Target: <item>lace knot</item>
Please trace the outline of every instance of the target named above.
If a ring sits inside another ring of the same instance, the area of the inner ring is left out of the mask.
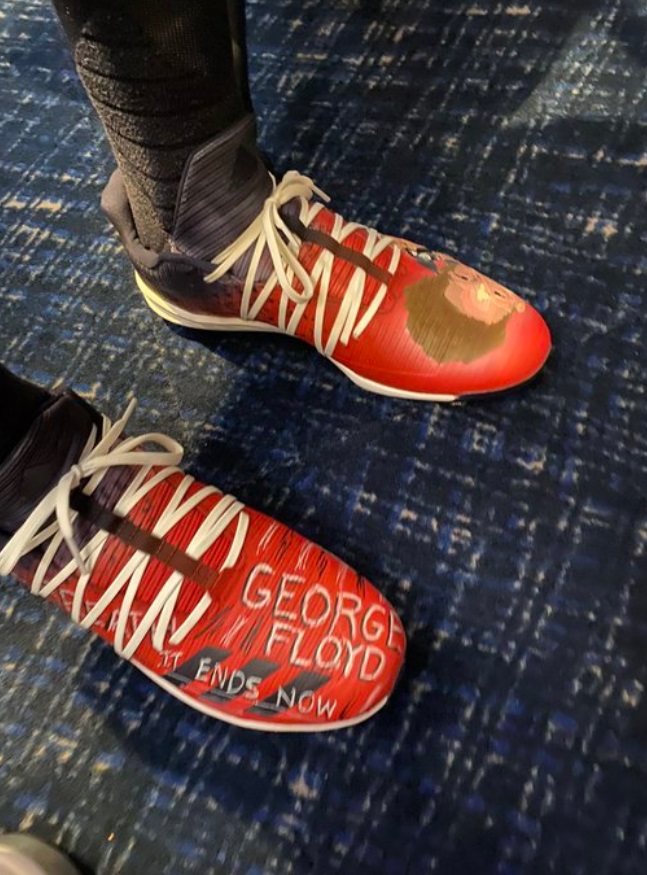
[[[68,476],[70,483],[70,491],[75,488],[79,486],[84,476],[81,468],[77,463],[71,466],[68,472]]]

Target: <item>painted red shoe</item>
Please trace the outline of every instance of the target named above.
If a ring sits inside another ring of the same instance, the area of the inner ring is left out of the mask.
[[[167,251],[153,254],[138,243],[127,198],[118,172],[106,190],[103,207],[119,231],[136,270],[138,285],[150,307],[165,320],[193,328],[213,330],[273,331],[293,335],[317,348],[359,386],[374,392],[401,398],[443,401],[504,390],[527,381],[541,369],[551,349],[549,329],[538,312],[507,289],[456,260],[343,219],[322,204],[329,199],[308,178],[290,170],[278,184],[266,171],[255,149],[250,121],[239,124],[194,154],[186,168]]]
[[[354,725],[374,715],[387,701],[399,673],[405,650],[404,630],[394,610],[368,582],[335,557],[283,525],[183,473],[177,466],[183,450],[174,440],[158,433],[126,438],[122,435],[133,406],[113,425],[70,392],[54,397],[25,439],[0,468],[0,529],[15,530],[0,553],[0,574],[14,573],[33,593],[54,602],[82,626],[95,632],[163,689],[195,709],[238,726],[274,731],[330,730]],[[43,480],[55,485],[40,498]]]

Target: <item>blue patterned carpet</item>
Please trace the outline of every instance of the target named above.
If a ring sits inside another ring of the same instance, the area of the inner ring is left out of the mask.
[[[364,395],[308,349],[285,339],[176,333],[149,312],[136,292],[126,262],[96,206],[113,161],[85,100],[49,5],[35,0],[4,0],[0,14],[0,202],[2,206],[0,360],[46,385],[61,377],[114,416],[137,394],[136,428],[167,431],[186,444],[189,469],[285,521],[340,555],[383,588],[402,614],[411,642],[407,669],[391,705],[364,726],[329,736],[275,737],[232,729],[186,709],[9,579],[0,587],[0,828],[32,830],[66,848],[97,875],[374,875],[644,875],[647,869],[647,407],[645,391],[647,8],[642,0],[495,2],[491,0],[254,0],[249,7],[254,90],[264,146],[280,167],[294,166],[313,175],[346,215],[458,254],[528,297],[545,313],[557,348],[539,382],[516,394],[462,406],[417,405]]]

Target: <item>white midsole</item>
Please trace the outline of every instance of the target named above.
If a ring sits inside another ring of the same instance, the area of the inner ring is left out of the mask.
[[[378,704],[368,711],[356,717],[325,723],[282,724],[269,721],[247,719],[233,716],[202,704],[199,700],[184,693],[173,684],[146,668],[140,662],[130,659],[131,663],[161,688],[188,706],[204,714],[240,728],[283,733],[334,731],[354,726],[374,716],[388,702],[388,696],[384,697]]]
[[[187,311],[170,302],[145,282],[138,272],[135,272],[136,282],[148,305],[158,315],[172,323],[193,329],[219,331],[243,331],[285,333],[275,326],[234,317],[221,317]],[[374,393],[402,399],[443,402],[457,401],[458,395],[433,394],[397,389],[361,376],[331,357],[329,360],[338,368],[354,383],[364,389]]]

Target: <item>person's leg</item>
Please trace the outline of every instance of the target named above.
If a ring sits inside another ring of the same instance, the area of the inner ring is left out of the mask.
[[[247,70],[243,0],[54,0],[55,9],[71,44],[79,77],[101,120],[122,175],[139,238],[146,247],[162,251],[172,227],[177,191],[188,156],[197,148],[251,112]]]
[[[234,56],[235,73],[239,92],[248,113],[253,113],[253,105],[250,90],[248,72],[247,37],[245,6],[244,0],[228,0],[229,16]]]
[[[85,401],[61,388],[50,391],[17,376],[0,363],[0,401],[4,413],[0,428],[0,550],[6,536],[17,529],[53,482],[78,458],[93,428],[98,431],[100,419]]]
[[[39,387],[16,376],[0,363],[0,401],[3,411],[3,422],[0,428],[0,464],[9,453],[25,434],[41,410],[44,404],[48,402],[50,397],[49,393]]]

